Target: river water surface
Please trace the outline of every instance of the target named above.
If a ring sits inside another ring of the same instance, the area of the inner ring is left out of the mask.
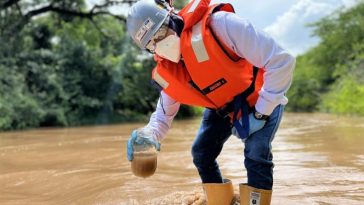
[[[145,179],[138,178],[132,175],[125,153],[126,142],[132,129],[143,126],[143,124],[134,124],[63,129],[42,129],[20,132],[0,133],[0,205],[33,204],[120,204],[125,205],[156,204],[182,204],[181,198],[201,191],[199,178],[192,162],[190,148],[201,119],[175,121],[167,137],[162,144],[162,151],[158,157],[158,169],[152,177]],[[284,116],[282,124],[273,142],[273,150],[275,165],[275,180],[272,204],[277,205],[345,204],[364,205],[364,119],[339,117],[323,114],[288,114]],[[243,144],[232,136],[225,145],[222,153],[218,159],[223,175],[233,181],[236,191],[238,183],[247,181],[243,164]]]

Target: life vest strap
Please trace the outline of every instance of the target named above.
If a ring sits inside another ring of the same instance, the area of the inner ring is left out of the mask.
[[[158,92],[161,92],[163,89],[163,87],[158,84],[155,80],[151,80],[150,83],[154,89],[155,88]]]
[[[258,72],[258,68],[254,66],[253,69],[253,80],[251,84],[243,93],[239,95],[234,98],[234,111],[232,120],[233,124],[233,125],[236,129],[238,133],[240,138],[243,139],[247,138],[249,135],[249,126],[250,128],[249,121],[249,114],[251,109],[249,109],[249,105],[247,101],[247,97],[254,92],[255,88],[255,83]],[[241,113],[241,117],[242,121],[241,124],[238,115],[239,111]]]
[[[243,98],[244,99],[248,98],[248,96],[252,94],[255,90],[255,85],[259,68],[255,66],[253,66],[253,78],[252,82],[248,88],[241,94]]]
[[[193,80],[190,80],[189,83],[191,86],[203,95],[204,95],[206,94],[202,91],[204,90],[202,90],[195,84]]]
[[[234,104],[236,100],[236,96],[234,99],[221,108],[216,110],[216,113],[220,116],[224,118],[228,116],[230,114],[234,112]],[[255,83],[259,69],[260,68],[258,68],[254,66],[253,69],[253,80],[250,86],[241,94],[239,95],[244,99],[246,99],[249,95],[253,93],[255,89]],[[197,86],[195,85],[194,87],[196,88]],[[201,89],[200,92],[202,93]],[[250,111],[250,108],[249,109]]]
[[[236,129],[238,133],[240,138],[243,139],[247,138],[249,135],[249,111],[248,104],[246,100],[247,99],[242,98],[242,95],[238,95],[234,100],[235,101],[234,105],[233,124],[233,125]],[[241,113],[241,117],[242,121],[240,124],[240,120],[237,118],[239,112]]]
[[[219,109],[216,110],[217,115],[218,115],[223,118],[229,118],[230,113],[233,113],[234,111],[234,100],[232,100],[232,101],[228,103],[223,107]]]

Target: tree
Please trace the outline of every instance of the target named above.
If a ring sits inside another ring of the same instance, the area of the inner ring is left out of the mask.
[[[0,18],[0,79],[0,130],[15,129],[43,126],[67,126],[85,124],[95,124],[146,119],[153,110],[159,94],[150,85],[150,72],[154,65],[153,57],[139,50],[125,33],[125,16],[109,13],[108,7],[116,4],[128,5],[136,1],[105,1],[88,9],[83,0],[71,1],[45,0],[30,1],[14,0],[9,0],[1,3]]]
[[[339,10],[316,23],[311,25],[315,28],[314,35],[318,36],[321,40],[319,44],[297,59],[297,66],[294,77],[293,84],[288,94],[290,101],[288,108],[294,111],[315,111],[319,110],[340,113],[349,113],[364,114],[359,111],[363,106],[362,101],[358,96],[362,91],[364,74],[363,69],[364,41],[364,1],[360,1],[357,5],[349,9],[343,9]]]

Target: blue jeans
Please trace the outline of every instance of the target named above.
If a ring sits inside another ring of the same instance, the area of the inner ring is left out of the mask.
[[[198,171],[203,183],[222,183],[223,179],[216,160],[222,149],[224,144],[231,135],[231,130],[232,126],[228,119],[225,119],[216,114],[215,110],[209,109],[205,109],[202,120],[201,125],[196,138],[192,146],[192,151],[193,161],[198,170]],[[248,185],[257,188],[271,190],[273,185],[273,169],[274,165],[272,161],[273,157],[271,143],[273,139],[281,120],[284,106],[280,105],[275,108],[273,112],[262,129],[252,134],[246,139],[244,153],[245,157],[244,164],[247,171]]]

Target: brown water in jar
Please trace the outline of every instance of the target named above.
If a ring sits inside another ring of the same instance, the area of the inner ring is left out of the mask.
[[[134,175],[136,176],[145,178],[151,176],[155,173],[157,166],[157,153],[143,152],[136,152],[135,154],[134,152],[134,157],[131,163],[131,169]]]

